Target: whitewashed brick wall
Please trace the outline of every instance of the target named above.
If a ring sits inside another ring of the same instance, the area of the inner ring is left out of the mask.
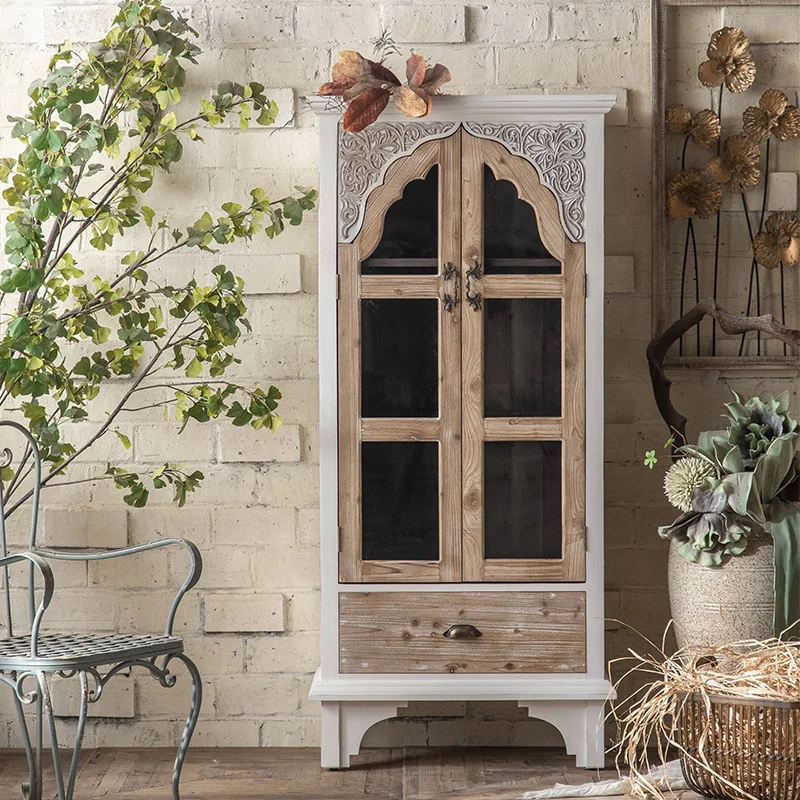
[[[316,182],[316,125],[302,99],[326,80],[339,48],[372,49],[369,40],[387,25],[404,51],[413,48],[449,66],[455,79],[444,89],[456,93],[616,92],[619,101],[607,128],[607,522],[609,613],[656,637],[667,619],[665,548],[654,530],[670,514],[660,496],[659,478],[641,468],[641,452],[665,439],[649,390],[643,354],[650,332],[650,29],[648,1],[516,2],[365,2],[229,0],[181,0],[176,4],[190,15],[205,51],[197,68],[189,71],[188,105],[223,78],[261,81],[280,104],[282,129],[240,131],[233,125],[205,133],[206,145],[187,146],[184,161],[152,191],[148,203],[180,223],[260,185],[273,195]],[[306,696],[317,658],[319,621],[316,282],[316,219],[311,214],[306,224],[271,241],[264,238],[230,247],[217,257],[186,256],[158,264],[162,274],[178,280],[222,260],[246,279],[253,333],[241,346],[237,377],[278,385],[284,396],[280,409],[286,423],[276,436],[223,426],[190,426],[181,437],[156,414],[131,415],[132,453],[112,445],[94,457],[147,465],[166,455],[204,470],[206,483],[182,510],[155,495],[149,508],[129,511],[108,486],[78,486],[44,495],[43,537],[47,544],[117,546],[168,536],[190,536],[203,550],[206,568],[202,582],[183,604],[178,627],[204,676],[206,695],[197,742],[204,745],[316,745],[319,737],[318,709]],[[55,574],[60,593],[50,613],[57,623],[84,628],[158,630],[166,616],[172,589],[187,564],[177,553],[167,567],[159,554],[125,569],[115,564],[62,566]],[[11,150],[5,116],[23,110],[27,84],[42,72],[55,43],[68,38],[76,42],[99,38],[113,14],[113,3],[94,0],[2,0],[0,15],[0,150]],[[368,735],[367,743],[525,743],[553,741],[542,725],[526,720],[519,710],[483,703],[451,703],[439,708],[445,719],[428,720],[429,707],[410,706],[404,719],[382,723]],[[166,745],[174,738],[189,698],[185,680],[171,692],[138,677],[107,693],[90,722],[86,745]],[[675,390],[683,403],[725,396],[725,383],[695,376]],[[687,40],[704,43],[718,19],[702,10],[684,20]],[[609,624],[609,657],[620,655],[633,640],[633,634]],[[0,746],[19,743],[6,705],[0,705]],[[75,696],[66,690],[58,706],[67,738],[75,708]],[[119,253],[85,256],[102,269]]]

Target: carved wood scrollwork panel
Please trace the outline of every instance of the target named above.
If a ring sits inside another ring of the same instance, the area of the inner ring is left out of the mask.
[[[409,154],[423,142],[447,137],[458,129],[459,122],[404,122],[400,123],[377,123],[357,133],[339,132],[338,221],[339,243],[348,243],[354,240],[361,228],[367,198],[372,190],[381,183],[389,166],[398,158]]]
[[[576,243],[585,239],[585,170],[586,138],[583,124],[578,122],[548,123],[516,123],[466,122],[463,127],[472,135],[500,142],[512,153],[526,159],[535,167],[542,183],[552,191],[558,200],[561,220],[568,237]],[[408,155],[423,142],[447,137],[456,131],[462,123],[454,122],[389,122],[377,123],[358,133],[346,133],[340,130],[338,148],[339,173],[338,178],[338,239],[340,243],[351,243],[361,229],[367,199],[372,190],[381,183],[390,165],[398,158]]]
[[[495,140],[503,144],[511,153],[525,158],[535,167],[542,183],[552,191],[558,200],[561,220],[568,237],[575,243],[585,239],[585,168],[586,138],[583,124],[575,122],[553,123],[520,123],[464,122],[465,130],[475,136]]]

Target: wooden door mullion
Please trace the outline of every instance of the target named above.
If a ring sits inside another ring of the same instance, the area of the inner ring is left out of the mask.
[[[484,575],[484,424],[483,303],[476,309],[467,302],[467,272],[476,263],[483,266],[483,152],[482,141],[468,134],[462,134],[461,217],[462,343],[462,537],[463,580],[468,581],[483,581]],[[470,290],[481,291],[482,280],[472,280]]]
[[[440,411],[441,430],[439,486],[440,504],[440,581],[455,582],[462,580],[461,491],[462,455],[461,450],[461,348],[463,301],[447,310],[444,304],[444,293],[452,294],[455,290],[454,280],[444,281],[443,276],[447,264],[458,266],[460,259],[461,232],[460,220],[455,212],[461,205],[461,146],[462,134],[461,130],[441,142],[439,198],[439,264],[441,301],[439,305],[440,335],[439,341]]]

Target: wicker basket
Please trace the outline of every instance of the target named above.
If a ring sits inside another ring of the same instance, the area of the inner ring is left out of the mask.
[[[741,800],[742,796],[693,759],[704,762],[735,786],[760,800],[800,800],[800,703],[779,702],[718,696],[709,696],[710,712],[702,695],[688,695],[679,711],[677,721],[679,740],[686,753],[680,754],[683,774],[690,788],[703,796],[728,800]],[[703,740],[702,757],[698,751]]]

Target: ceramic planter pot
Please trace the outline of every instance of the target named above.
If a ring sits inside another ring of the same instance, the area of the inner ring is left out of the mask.
[[[670,546],[668,568],[668,581],[671,610],[679,647],[716,646],[747,639],[764,640],[773,636],[774,589],[773,545],[771,536],[767,533],[751,534],[749,548],[744,554],[728,558],[720,567],[705,567],[685,561],[678,552],[678,545],[673,541]]]

